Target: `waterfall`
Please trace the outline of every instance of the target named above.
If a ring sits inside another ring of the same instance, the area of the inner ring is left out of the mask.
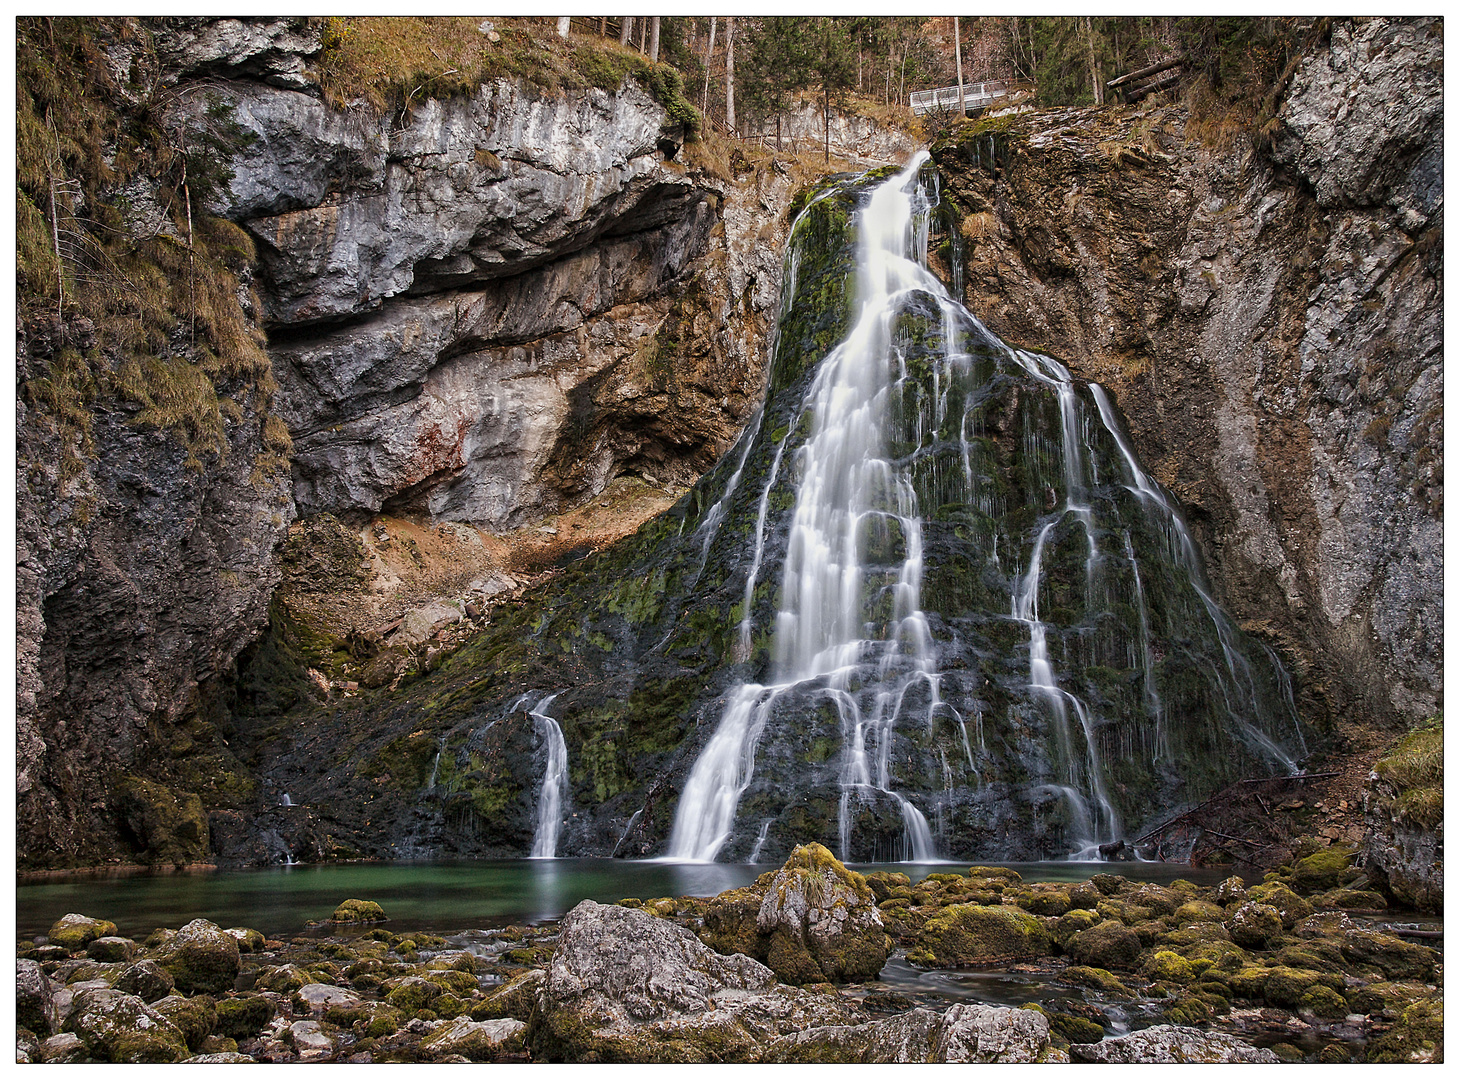
[[[940,857],[1097,858],[1100,847],[1237,778],[1291,769],[1306,751],[1286,674],[1273,653],[1241,632],[1216,603],[1178,506],[1142,468],[1102,387],[1076,379],[1059,360],[1002,343],[952,297],[930,268],[931,230],[937,206],[936,180],[921,154],[894,176],[833,181],[814,196],[792,226],[782,312],[765,404],[724,468],[729,480],[702,519],[685,562],[691,587],[732,613],[720,661],[737,681],[719,682],[698,716],[712,727],[686,777],[664,853],[674,860],[758,857],[765,845],[821,840],[847,860],[934,861]]]
[[[852,803],[877,792],[897,802],[903,819],[902,857],[922,861],[936,857],[930,831],[921,811],[893,789],[888,758],[892,730],[909,683],[921,679],[936,690],[929,637],[919,604],[922,563],[917,499],[911,485],[888,459],[886,430],[893,323],[900,301],[912,290],[942,289],[925,266],[907,256],[915,205],[922,202],[914,183],[927,154],[919,154],[909,166],[875,190],[859,215],[858,314],[849,335],[821,364],[803,406],[812,416],[812,433],[795,458],[799,481],[782,581],[782,602],[774,623],[774,684],[743,684],[731,693],[717,730],[693,767],[678,807],[669,846],[669,858],[712,861],[731,833],[740,798],[753,775],[757,742],[776,699],[791,688],[811,684],[825,688],[841,714],[844,737],[840,822],[845,858]],[[895,528],[905,548],[893,588],[892,620],[879,640],[866,636],[862,552],[867,526]],[[762,554],[770,492],[782,467],[783,439],[760,502],[755,555],[746,586],[745,611],[738,638],[740,656],[749,654],[753,592]],[[852,683],[860,663],[879,654],[870,710],[864,710]],[[925,250],[926,229],[918,234]]]
[[[538,800],[536,828],[530,857],[536,859],[550,859],[555,857],[564,804],[569,786],[566,745],[560,726],[546,711],[558,694],[549,694],[528,710],[537,725],[547,749],[547,760]]]

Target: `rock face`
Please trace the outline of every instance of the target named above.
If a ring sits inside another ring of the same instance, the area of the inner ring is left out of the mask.
[[[872,892],[861,875],[847,870],[824,846],[814,844],[798,847],[770,882],[755,921],[758,931],[770,937],[765,957],[769,966],[782,978],[792,982],[843,981],[875,978],[885,963],[891,946]]]
[[[1304,712],[1316,718],[1364,717],[1388,724],[1432,714],[1441,697],[1442,340],[1441,23],[1424,19],[1338,20],[1295,69],[1268,152],[1224,151],[1183,140],[1180,111],[1059,110],[1011,118],[933,151],[965,208],[967,291],[974,312],[1008,340],[1035,344],[1113,389],[1144,461],[1180,497],[1207,559],[1218,599],[1247,626],[1264,632],[1297,668]]]
[[[718,457],[753,408],[779,281],[777,205],[789,196],[789,181],[771,172],[757,191],[743,193],[663,160],[664,109],[636,84],[557,97],[522,83],[502,81],[461,99],[424,101],[400,129],[362,112],[337,112],[307,94],[250,84],[224,92],[239,124],[259,137],[234,161],[234,177],[218,208],[258,239],[267,280],[265,303],[288,422],[295,441],[295,499],[302,513],[362,514],[389,507],[492,527],[520,524],[529,517],[596,494],[613,475],[627,468],[658,480],[690,481]]]
[[[1069,1049],[1072,1061],[1096,1063],[1154,1063],[1169,1064],[1224,1063],[1256,1063],[1279,1064],[1279,1058],[1270,1050],[1256,1048],[1230,1035],[1171,1025],[1161,1025],[1093,1044],[1075,1044]]]

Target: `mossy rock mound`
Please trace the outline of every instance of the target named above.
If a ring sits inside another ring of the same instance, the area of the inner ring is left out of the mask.
[[[337,923],[367,924],[386,921],[387,917],[382,907],[377,902],[357,899],[347,899],[338,905],[330,920]]]
[[[1443,1002],[1438,994],[1417,1001],[1403,1008],[1393,1028],[1367,1044],[1365,1059],[1372,1063],[1422,1063],[1443,1061]]]
[[[1345,935],[1339,947],[1345,960],[1359,969],[1381,973],[1387,980],[1413,980],[1429,982],[1434,980],[1436,971],[1436,957],[1434,952],[1425,946],[1404,940],[1396,936],[1376,931],[1355,930]]]
[[[1186,985],[1194,981],[1198,972],[1191,961],[1170,950],[1157,949],[1142,967],[1141,973],[1149,979]]]
[[[1087,930],[1103,921],[1099,915],[1093,911],[1084,909],[1075,909],[1057,919],[1050,932],[1055,941],[1062,950],[1067,949],[1068,944],[1075,934]]]
[[[861,874],[850,871],[821,844],[799,845],[768,884],[755,924],[760,933],[768,936],[765,963],[785,981],[794,983],[841,982],[875,978],[885,963],[891,949],[873,891]]]
[[[215,1009],[216,1016],[215,1033],[220,1036],[237,1040],[245,1040],[258,1035],[261,1029],[272,1020],[276,1013],[276,1007],[270,999],[261,995],[252,994],[244,996],[223,999],[216,1002]]]
[[[1094,911],[1103,895],[1097,887],[1087,880],[1070,886],[1067,893],[1071,909],[1081,909]]]
[[[1253,901],[1248,901],[1238,906],[1225,925],[1235,944],[1248,949],[1264,949],[1283,932],[1283,922],[1280,912],[1273,906]]]
[[[1038,916],[1057,917],[1065,915],[1072,907],[1068,888],[1059,885],[1047,884],[1037,884],[1005,892],[1006,897],[1011,897],[1017,906]]]
[[[115,988],[150,1003],[167,996],[173,991],[175,985],[172,976],[163,967],[152,960],[144,959],[127,967],[122,971],[115,984]]]
[[[91,918],[77,913],[68,913],[55,922],[48,933],[48,942],[53,945],[60,946],[71,951],[76,951],[86,948],[91,942],[103,937],[116,935],[117,928],[113,922]]]
[[[1297,860],[1293,868],[1290,885],[1294,891],[1303,895],[1319,893],[1340,887],[1355,877],[1353,867],[1358,850],[1347,845],[1334,845]]]
[[[182,1034],[190,1051],[198,1051],[217,1025],[217,1015],[215,1001],[207,995],[197,995],[187,998],[175,994],[164,997],[153,1003],[154,1010],[172,1022]]]
[[[1137,934],[1117,920],[1109,919],[1076,934],[1066,944],[1065,951],[1080,965],[1115,970],[1133,970],[1142,948],[1141,942]]]
[[[1216,902],[1224,906],[1245,902],[1248,898],[1246,885],[1242,878],[1234,875],[1226,879],[1217,886],[1214,893],[1214,898]]]
[[[1383,895],[1372,890],[1337,888],[1312,897],[1311,902],[1317,910],[1382,911],[1388,909],[1388,902]]]
[[[116,990],[92,989],[77,994],[63,1029],[77,1035],[84,1044],[89,1058],[105,1062],[144,1064],[178,1062],[189,1056],[186,1040],[176,1025],[136,997]]]
[[[232,990],[242,964],[237,940],[209,920],[197,919],[183,927],[157,950],[153,958],[172,975],[176,988],[184,994],[204,993],[219,994]]]
[[[319,981],[316,977],[306,970],[295,964],[284,964],[261,971],[254,985],[256,991],[277,993],[286,995],[294,993],[305,986]]]
[[[443,993],[441,986],[436,983],[419,976],[407,976],[389,981],[382,985],[389,988],[384,998],[390,1005],[408,1014],[414,1014],[428,1007],[432,1001]]]
[[[1434,996],[1434,990],[1421,983],[1413,982],[1378,981],[1367,984],[1350,992],[1348,1001],[1352,1012],[1367,1014],[1379,1014],[1390,1020],[1397,1019],[1403,1011],[1416,1002]]]
[[[224,930],[238,942],[240,953],[255,953],[264,951],[266,939],[262,933],[254,929],[241,927],[233,927]]]
[[[1149,908],[1143,905],[1133,903],[1123,898],[1106,897],[1097,903],[1096,910],[1103,920],[1116,920],[1125,925],[1130,926],[1151,920],[1155,913]]]
[[[1190,900],[1180,905],[1173,914],[1178,923],[1183,926],[1195,923],[1221,923],[1226,916],[1223,908],[1217,904],[1201,900]]]
[[[1119,895],[1130,887],[1129,880],[1120,875],[1101,873],[1092,875],[1089,882],[1099,890],[1103,896],[1109,897]]]
[[[86,954],[89,959],[102,963],[124,963],[134,958],[140,948],[132,939],[112,935],[108,935],[93,940],[86,947]]]
[[[763,960],[769,943],[758,927],[759,912],[765,897],[764,887],[748,886],[723,892],[711,899],[705,910],[703,929],[699,936],[706,945],[725,956],[739,953]]]
[[[1275,966],[1267,970],[1262,986],[1262,997],[1268,1004],[1282,1008],[1299,1009],[1314,987],[1324,987],[1338,994],[1344,989],[1344,978],[1340,973],[1329,971],[1314,971],[1286,966]]]
[[[470,1014],[473,1020],[484,1020],[510,1018],[525,1021],[530,1020],[536,1010],[546,975],[543,970],[533,970],[525,973],[492,991],[480,1002],[471,1007]]]
[[[1058,977],[1059,982],[1094,989],[1113,999],[1130,1000],[1138,996],[1114,974],[1106,969],[1085,965],[1073,965],[1063,970]]]
[[[935,968],[990,965],[1051,955],[1053,943],[1040,920],[1029,913],[1015,907],[960,904],[945,908],[925,923],[908,955],[909,961],[920,966]]]
[[[894,896],[911,896],[911,881],[907,873],[879,871],[865,876],[865,880],[873,892],[879,904]]]
[[[1124,901],[1145,909],[1156,917],[1173,914],[1186,899],[1181,893],[1152,883],[1144,883],[1131,889],[1121,896]]]
[[[1300,897],[1284,884],[1280,882],[1270,882],[1253,888],[1248,891],[1248,900],[1254,902],[1270,906],[1279,912],[1284,930],[1290,930],[1301,921],[1313,914],[1313,907],[1309,902]]]

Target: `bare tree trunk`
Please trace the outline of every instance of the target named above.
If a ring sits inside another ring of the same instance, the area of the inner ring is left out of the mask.
[[[726,59],[726,124],[731,133],[735,133],[737,128],[734,97],[735,89],[734,67],[735,63],[734,40],[735,18],[731,15],[727,20]]]
[[[966,117],[967,113],[964,89],[964,80],[961,53],[960,19],[957,15],[953,16],[955,36],[956,70],[959,87],[959,105],[960,117]]]
[[[600,17],[600,37],[607,37],[607,17]]]
[[[564,38],[568,38],[571,22],[571,17],[558,17],[557,22],[557,29],[558,35]]]
[[[1096,105],[1103,105],[1103,86],[1096,60],[1093,38],[1093,32],[1090,18],[1087,14],[1084,18],[1084,28],[1087,41],[1090,69],[1090,74],[1092,81],[1092,91]]]
[[[651,62],[658,62],[660,43],[661,17],[656,16],[651,18],[652,33],[651,37],[650,56]]]
[[[638,51],[643,55],[647,53],[647,49],[648,21],[647,17],[638,17],[639,31],[639,36]]]
[[[624,16],[621,22],[620,45],[628,48],[631,39],[634,17]]]
[[[705,56],[705,77],[701,112],[707,114],[708,102],[708,94],[710,82],[710,67],[715,41],[717,25],[717,17],[712,15],[709,33],[708,44]]]

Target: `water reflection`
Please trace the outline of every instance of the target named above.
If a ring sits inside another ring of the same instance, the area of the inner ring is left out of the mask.
[[[577,858],[573,859],[306,865],[242,871],[57,880],[20,885],[16,893],[16,930],[23,938],[44,934],[55,921],[70,911],[110,919],[125,936],[143,937],[159,926],[176,928],[197,917],[226,926],[250,926],[274,937],[305,933],[310,922],[328,919],[339,902],[350,897],[379,901],[397,927],[442,932],[556,919],[584,898],[609,904],[624,897],[709,896],[748,884],[770,867],[755,864],[687,863]],[[1215,884],[1226,874],[1172,864],[1053,862],[1009,865],[1027,880],[1078,881],[1100,872],[1119,873],[1136,880],[1164,883],[1183,877],[1201,884]],[[882,870],[906,873],[914,883],[932,872],[948,872],[949,865],[897,863],[854,866],[863,873]]]

